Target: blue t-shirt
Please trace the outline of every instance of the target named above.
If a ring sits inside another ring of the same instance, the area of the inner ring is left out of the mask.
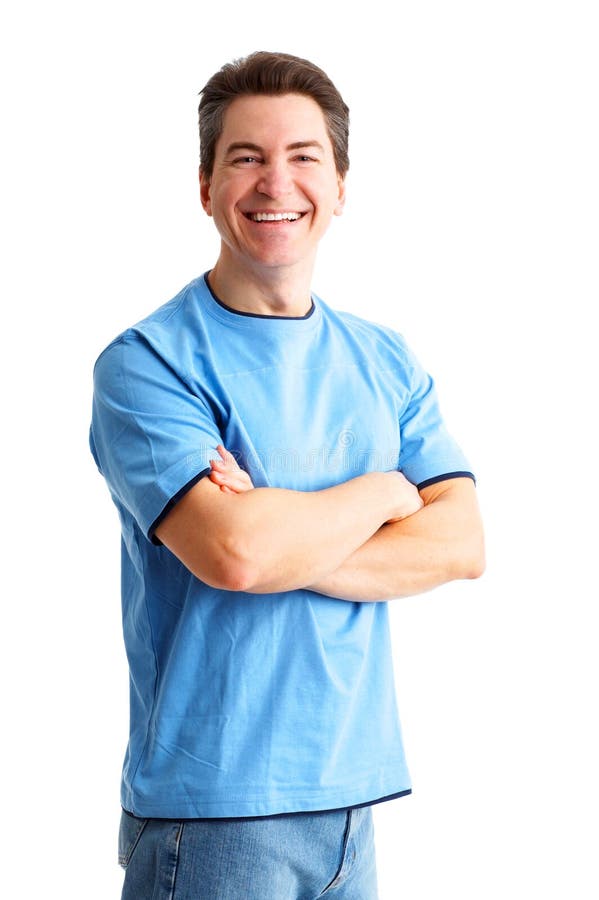
[[[350,314],[334,311],[315,296],[309,314],[296,318],[243,314],[226,307],[212,294],[204,277],[194,280],[170,302],[113,341],[96,361],[91,449],[119,512],[122,531],[122,614],[130,674],[130,736],[123,770],[122,807],[141,817],[241,817],[357,806],[411,790],[395,700],[387,604],[339,601],[305,589],[262,595],[215,589],[195,577],[153,535],[157,524],[188,488],[207,472],[221,442],[250,474],[254,484],[306,491],[323,489],[369,471],[399,469],[418,486],[468,471],[468,464],[440,418],[433,384],[396,332]]]

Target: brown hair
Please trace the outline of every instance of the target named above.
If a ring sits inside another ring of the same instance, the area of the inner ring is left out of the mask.
[[[209,179],[212,175],[216,144],[223,128],[224,113],[231,102],[239,95],[276,95],[292,93],[308,95],[321,106],[333,148],[336,168],[339,175],[344,177],[349,167],[348,146],[349,124],[349,110],[335,86],[322,69],[307,60],[287,54],[262,51],[257,51],[248,56],[226,64],[211,77],[201,92],[201,100],[199,106],[200,168]]]

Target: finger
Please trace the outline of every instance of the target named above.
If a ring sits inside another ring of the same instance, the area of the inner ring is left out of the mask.
[[[228,472],[224,472],[213,470],[209,477],[221,484],[227,484],[233,487],[238,481],[233,473]]]
[[[241,470],[233,470],[222,463],[215,463],[210,474],[216,482],[223,484],[227,484],[232,487],[236,488],[240,483]]]
[[[228,461],[216,460],[210,460],[210,464],[213,471],[218,471],[225,474],[229,474],[233,475],[234,473],[239,467],[233,463]]]
[[[232,479],[227,481],[228,485],[238,492],[242,492],[248,490],[253,486],[249,479],[243,478],[236,479]]]
[[[209,476],[214,482],[223,485],[227,485],[233,488],[239,483],[239,479],[235,477],[233,473],[225,471],[220,471],[213,469]]]
[[[230,472],[223,475],[219,473],[215,473],[214,482],[218,484],[222,487],[227,487],[231,492],[238,493],[242,493],[254,488],[250,478],[245,473],[241,473],[240,477],[232,476]]]
[[[225,484],[232,489],[236,491],[243,490],[246,485],[245,480],[235,477],[233,477],[229,474],[222,479],[220,483]]]
[[[223,461],[226,461],[228,455],[230,455],[228,450],[225,448],[223,444],[218,444],[216,448],[219,455]]]
[[[236,458],[221,444],[217,445],[217,450],[222,459],[225,464],[231,465],[236,468],[239,468]]]

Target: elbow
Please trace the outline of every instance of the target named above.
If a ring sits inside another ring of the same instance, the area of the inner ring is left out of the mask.
[[[273,571],[277,568],[260,535],[251,535],[234,527],[211,535],[209,541],[198,548],[193,558],[185,563],[192,573],[206,584],[217,589],[233,592],[264,593],[266,585],[270,585]]]
[[[472,580],[480,578],[483,574],[486,566],[484,540],[482,532],[478,531],[460,537],[462,538],[454,544],[448,560],[448,570],[449,580]]]
[[[251,549],[233,535],[228,535],[222,542],[219,548],[217,564],[215,568],[215,580],[214,587],[234,592],[251,592],[253,587],[257,584],[259,577],[254,556]]]
[[[234,592],[251,592],[257,581],[253,568],[247,567],[238,562],[227,560],[207,574],[208,573],[198,570],[191,570],[194,575],[205,583],[216,589]]]
[[[233,592],[246,592],[251,593],[255,582],[252,573],[240,568],[229,568],[223,575],[221,582],[218,586],[222,589]]]
[[[458,577],[462,579],[472,580],[480,578],[484,574],[486,566],[486,561],[484,543],[481,535],[479,535],[471,541],[468,547],[462,555],[460,561],[460,573]]]
[[[190,572],[194,576],[208,586],[216,589],[235,592],[250,591],[256,579],[255,567],[251,565],[243,558],[236,554],[227,553],[224,544],[208,547],[204,544],[199,553],[178,554],[178,558]]]
[[[469,561],[469,564],[463,576],[466,579],[472,580],[480,578],[484,574],[486,567],[486,562],[483,553],[483,555]]]

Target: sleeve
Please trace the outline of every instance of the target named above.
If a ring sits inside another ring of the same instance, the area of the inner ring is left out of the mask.
[[[408,361],[411,374],[411,387],[408,401],[400,417],[400,445],[399,468],[408,479],[420,489],[439,481],[457,477],[469,477],[475,480],[470,468],[468,461],[457,443],[449,433],[443,420],[440,411],[433,379],[426,372],[412,353],[408,350]]]
[[[94,390],[90,444],[95,461],[115,500],[128,510],[150,541],[160,543],[154,535],[155,528],[181,496],[202,477],[210,472],[209,460],[216,455],[216,446],[221,440],[214,413],[206,399],[193,392],[152,347],[137,336],[119,339],[108,347],[99,358],[94,369]]]

